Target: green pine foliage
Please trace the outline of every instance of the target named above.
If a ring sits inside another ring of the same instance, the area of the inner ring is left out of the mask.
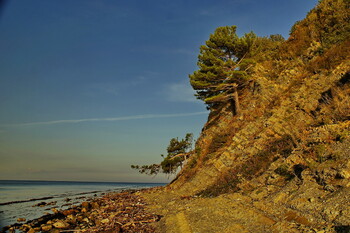
[[[210,108],[221,102],[224,102],[231,98],[236,88],[240,88],[246,82],[249,75],[249,71],[254,63],[251,59],[251,50],[257,37],[253,32],[245,34],[242,38],[238,37],[236,33],[236,26],[227,26],[217,28],[206,43],[200,47],[200,53],[198,57],[198,65],[199,69],[189,76],[191,85],[197,92],[197,98],[203,100],[208,106]]]

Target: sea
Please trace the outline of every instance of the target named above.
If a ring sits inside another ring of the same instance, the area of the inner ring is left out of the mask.
[[[167,185],[164,183],[131,183],[109,182],[87,182],[65,181],[44,181],[0,180],[0,231],[5,226],[13,224],[17,222],[18,218],[23,218],[27,221],[38,218],[46,214],[53,213],[52,209],[54,208],[58,210],[67,209],[74,205],[78,205],[82,202],[95,197],[101,196],[109,192],[120,192],[126,190],[133,190]]]

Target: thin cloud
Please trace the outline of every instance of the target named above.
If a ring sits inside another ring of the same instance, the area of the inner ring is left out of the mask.
[[[106,118],[87,118],[83,119],[65,120],[48,121],[36,122],[20,123],[14,124],[0,125],[4,127],[19,126],[34,126],[45,125],[66,124],[70,124],[86,122],[96,122],[117,121],[123,121],[132,120],[145,119],[166,118],[186,117],[200,115],[208,114],[208,112],[195,112],[194,113],[190,113],[168,114],[157,114],[139,115],[122,117]]]
[[[190,84],[182,83],[173,83],[168,85],[163,89],[165,90],[164,93],[169,101],[174,102],[190,102],[199,103],[201,102],[197,100],[195,96],[195,91],[191,88]]]

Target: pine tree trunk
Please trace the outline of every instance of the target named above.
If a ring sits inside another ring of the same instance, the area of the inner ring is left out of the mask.
[[[231,96],[230,100],[231,110],[232,108],[232,113],[235,115],[239,115],[240,113],[240,106],[239,101],[238,92],[236,87],[234,87],[234,91]]]
[[[240,113],[240,107],[238,93],[236,86],[234,89],[234,94],[233,92],[234,97],[235,111],[236,115],[239,115]]]

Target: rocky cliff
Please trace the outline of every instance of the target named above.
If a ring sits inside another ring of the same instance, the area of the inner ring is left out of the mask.
[[[176,203],[170,203],[177,210],[172,213],[180,219],[188,218],[186,231],[203,232],[350,232],[350,12],[348,0],[323,0],[309,12],[306,18],[293,26],[290,37],[257,63],[250,82],[250,86],[240,93],[241,115],[234,115],[227,104],[211,112],[196,145],[195,153],[174,181],[167,187],[166,196],[172,196]],[[219,216],[230,219],[209,231],[212,225],[204,224],[204,219],[213,219]],[[192,210],[197,209],[205,203],[213,205],[202,211],[203,216],[198,219]],[[169,205],[169,199],[159,197],[154,200],[159,205]],[[181,216],[177,216],[183,208],[188,209]],[[162,212],[166,216],[173,216],[167,212]],[[206,215],[212,210],[211,217]],[[182,206],[179,211],[175,206]],[[234,208],[236,212],[229,215]]]

